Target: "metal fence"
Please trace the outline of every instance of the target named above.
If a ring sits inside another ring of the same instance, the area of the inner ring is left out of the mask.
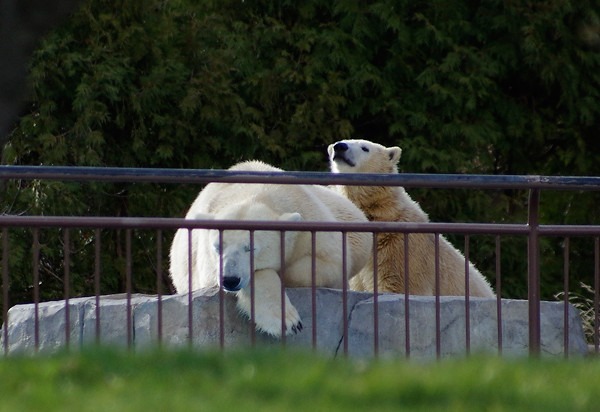
[[[161,280],[164,276],[161,250],[170,245],[163,245],[162,231],[180,228],[194,229],[243,230],[308,231],[312,232],[329,231],[341,232],[344,236],[350,232],[391,233],[422,233],[463,235],[465,239],[465,253],[468,261],[469,235],[491,235],[496,237],[496,284],[499,325],[502,316],[500,309],[501,297],[500,239],[504,236],[519,236],[527,238],[529,325],[529,350],[534,356],[540,352],[540,238],[548,236],[565,238],[564,257],[564,299],[567,304],[569,288],[569,237],[586,237],[594,239],[594,333],[593,351],[599,353],[600,239],[600,225],[541,225],[539,221],[540,192],[546,190],[599,191],[600,177],[498,176],[476,175],[380,174],[334,174],[318,172],[253,172],[213,170],[148,169],[62,167],[0,166],[0,181],[9,179],[93,182],[130,182],[189,184],[223,183],[314,184],[376,186],[402,186],[406,188],[493,189],[529,190],[528,220],[520,224],[464,223],[421,223],[365,222],[357,223],[311,222],[201,221],[179,218],[92,217],[74,216],[28,216],[0,215],[0,225],[2,236],[2,255],[3,323],[7,320],[10,298],[8,254],[10,249],[8,232],[12,228],[30,228],[32,232],[33,301],[36,306],[40,303],[39,276],[39,232],[48,228],[61,228],[64,232],[64,282],[65,316],[69,317],[68,304],[71,294],[69,287],[70,228],[91,228],[98,234],[100,229],[121,229],[127,232],[127,254],[125,290],[128,301],[127,310],[131,311],[132,278],[131,257],[131,231],[137,229],[157,230],[157,292],[159,296],[159,317],[160,313]],[[99,308],[100,250],[100,241],[95,245],[96,263],[94,270],[96,286],[96,303]],[[565,355],[568,351],[566,304],[565,306]],[[439,356],[439,303],[437,321],[438,349]],[[35,340],[40,339],[36,321]],[[378,330],[377,320],[374,316],[374,331]],[[499,326],[498,340],[502,340],[502,332]],[[99,312],[95,329],[99,331]],[[344,301],[348,289],[344,284]],[[470,299],[466,296],[466,311]],[[189,326],[191,331],[192,322],[190,313]],[[5,354],[8,339],[5,335]],[[344,318],[348,310],[344,305]],[[467,347],[469,327],[467,322]],[[128,334],[132,327],[128,324]]]

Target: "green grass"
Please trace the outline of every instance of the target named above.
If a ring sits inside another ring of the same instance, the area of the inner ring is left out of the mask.
[[[0,360],[0,411],[115,411],[296,411],[375,411],[398,410],[431,411],[569,411],[600,410],[600,359],[558,360],[508,360],[496,358],[474,358],[425,363],[397,361],[364,362],[344,359],[330,360],[313,354],[279,350],[254,350],[218,353],[203,353],[184,351],[154,351],[135,353],[93,348],[79,353],[29,357],[10,357]]]

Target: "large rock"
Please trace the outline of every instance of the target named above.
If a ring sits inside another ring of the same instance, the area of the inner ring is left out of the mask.
[[[497,301],[493,299],[471,298],[469,302],[470,321],[469,338],[469,349],[471,353],[501,353],[505,355],[524,355],[529,354],[528,302],[523,300],[501,300],[501,317],[502,321],[501,340],[498,339]],[[417,358],[431,358],[437,356],[436,323],[435,298],[422,296],[410,296],[408,308],[409,318],[409,356]],[[385,295],[379,297],[379,355],[384,357],[401,355],[406,356],[405,295]],[[467,335],[464,297],[441,297],[439,326],[440,332],[440,356],[467,354]],[[373,298],[359,302],[354,308],[349,330],[349,355],[368,356],[374,354],[373,333]],[[560,302],[541,302],[540,318],[541,322],[541,352],[545,355],[564,355],[564,304]],[[587,348],[579,314],[575,307],[569,306],[568,313],[568,345],[570,354],[586,354]]]
[[[253,345],[285,345],[291,347],[313,348],[332,357],[346,352],[351,357],[388,357],[406,357],[405,295],[385,294],[378,296],[378,347],[375,351],[374,326],[374,296],[369,293],[348,292],[346,304],[347,326],[345,332],[343,294],[340,290],[316,289],[314,296],[315,312],[313,316],[313,294],[309,288],[287,289],[288,296],[299,312],[304,326],[302,333],[286,337],[284,342],[253,330],[248,319],[237,312],[234,295],[219,292],[216,287],[187,294],[162,296],[160,300],[155,296],[135,295],[128,301],[125,295],[101,296],[98,322],[96,297],[69,299],[68,329],[65,301],[40,303],[38,307],[38,351],[53,351],[64,347],[68,343],[71,348],[94,343],[136,348],[146,348],[160,344],[171,347],[184,346],[211,348],[247,347]],[[437,357],[436,322],[436,302],[434,297],[410,296],[408,300],[410,357],[428,359]],[[467,336],[464,297],[441,297],[439,305],[440,356],[463,355],[467,353]],[[470,321],[469,348],[471,353],[499,353],[497,303],[495,299],[471,298],[469,302]],[[503,355],[528,355],[528,302],[519,300],[502,300],[501,307],[502,326],[501,349]],[[8,316],[8,353],[35,352],[35,304],[11,307]],[[541,302],[541,350],[543,355],[563,356],[564,352],[564,307],[562,302]],[[580,318],[576,309],[568,307],[568,354],[584,355],[587,349]],[[3,332],[0,347],[5,347]],[[132,315],[128,323],[127,312]]]

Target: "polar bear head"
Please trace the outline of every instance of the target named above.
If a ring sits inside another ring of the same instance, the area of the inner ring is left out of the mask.
[[[331,171],[335,173],[397,173],[397,166],[402,150],[398,147],[387,147],[365,140],[342,140],[328,146],[328,151]]]
[[[223,270],[222,285],[226,291],[235,292],[248,286],[251,278],[251,259],[253,256],[254,266],[254,271],[266,269],[272,269],[278,272],[281,268],[281,234],[277,231],[270,231],[258,230],[251,232],[244,230],[211,230],[208,237],[208,246],[216,263],[217,271],[221,264],[221,257]],[[262,203],[245,203],[232,206],[206,218],[227,220],[300,221],[302,216],[298,213],[288,213],[278,214]],[[293,243],[298,232],[286,231],[284,237],[285,251],[288,255],[293,247]]]

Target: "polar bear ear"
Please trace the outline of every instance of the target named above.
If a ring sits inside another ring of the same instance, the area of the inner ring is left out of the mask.
[[[394,164],[398,163],[402,151],[400,147],[395,146],[395,147],[386,148],[389,156],[390,161]]]
[[[280,216],[278,220],[283,221],[292,221],[292,222],[296,221],[300,221],[302,220],[302,216],[298,213],[294,212],[295,213],[285,213],[281,215]]]

